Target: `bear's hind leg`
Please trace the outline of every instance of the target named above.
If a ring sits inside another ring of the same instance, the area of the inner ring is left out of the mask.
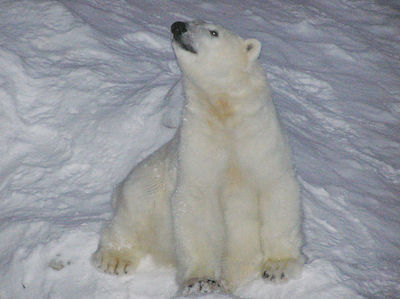
[[[126,226],[119,223],[121,215],[117,214],[110,225],[103,230],[100,242],[98,248],[95,253],[93,253],[91,260],[93,265],[104,272],[111,274],[122,275],[131,273],[136,267],[139,261],[145,254],[143,250],[135,249],[132,243],[130,242],[132,238],[130,234],[124,230],[126,230]]]
[[[169,200],[176,183],[176,153],[174,140],[167,144],[138,165],[128,176],[125,180],[114,192],[114,200],[116,208],[114,216],[109,226],[103,230],[98,248],[92,257],[92,263],[98,268],[108,273],[115,274],[126,274],[135,269],[141,259],[147,254],[151,254],[156,261],[165,264],[175,264],[175,258],[172,234],[172,226],[170,204]]]
[[[93,265],[106,273],[120,275],[131,273],[137,266],[138,258],[134,256],[133,252],[134,252],[133,248],[115,248],[99,247],[97,251],[92,255],[92,263]]]

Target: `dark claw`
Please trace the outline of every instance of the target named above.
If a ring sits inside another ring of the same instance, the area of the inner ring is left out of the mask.
[[[209,279],[207,281],[208,283],[214,285],[212,286],[216,286],[220,287],[220,285],[221,284],[217,283],[217,281]]]
[[[269,273],[265,271],[263,274],[263,278],[266,279],[267,279],[271,276],[270,275]]]
[[[117,273],[117,269],[119,264],[119,260],[117,260],[117,262],[114,268],[114,273],[118,275],[120,273]]]

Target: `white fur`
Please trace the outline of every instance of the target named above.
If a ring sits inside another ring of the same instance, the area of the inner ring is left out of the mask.
[[[210,291],[221,285],[231,291],[256,274],[272,281],[283,281],[298,273],[304,261],[300,251],[302,243],[299,190],[291,164],[289,146],[280,128],[265,75],[256,61],[262,45],[255,39],[244,40],[220,26],[197,21],[189,23],[183,38],[196,50],[196,54],[185,50],[174,40],[173,47],[183,74],[186,97],[182,123],[173,140],[137,166],[115,192],[116,211],[112,222],[103,232],[99,247],[93,257],[94,264],[105,271],[118,274],[130,271],[145,254],[150,253],[158,261],[177,265],[178,281],[184,294],[191,294],[190,289],[210,282]],[[218,31],[218,37],[210,36],[209,30]]]

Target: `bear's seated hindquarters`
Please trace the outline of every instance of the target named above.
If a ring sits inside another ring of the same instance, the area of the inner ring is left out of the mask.
[[[264,280],[275,282],[285,281],[299,273],[304,261],[301,251],[302,244],[299,190],[291,162],[289,145],[279,125],[266,78],[257,60],[261,47],[260,42],[254,39],[245,40],[220,26],[199,21],[174,23],[171,28],[173,35],[173,48],[183,75],[186,98],[182,123],[172,140],[135,167],[114,193],[115,213],[111,223],[103,231],[98,249],[93,256],[93,263],[104,271],[117,274],[124,274],[134,270],[140,259],[150,253],[157,262],[175,265],[177,269],[177,278],[182,295],[222,291],[231,292],[258,273]]]

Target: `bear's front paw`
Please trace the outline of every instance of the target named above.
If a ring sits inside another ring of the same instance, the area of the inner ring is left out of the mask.
[[[299,277],[301,272],[302,267],[304,263],[304,258],[301,257],[297,259],[292,258],[284,259],[269,259],[264,263],[262,275],[263,279],[275,283],[281,283],[285,282],[290,279]]]
[[[92,256],[92,264],[96,267],[109,274],[122,275],[130,273],[134,269],[137,264],[133,256],[132,249],[121,249],[103,248],[99,248]]]
[[[223,283],[220,281],[212,279],[199,279],[195,278],[187,281],[183,284],[183,288],[181,292],[182,296],[193,296],[211,293],[223,293],[224,291]]]

